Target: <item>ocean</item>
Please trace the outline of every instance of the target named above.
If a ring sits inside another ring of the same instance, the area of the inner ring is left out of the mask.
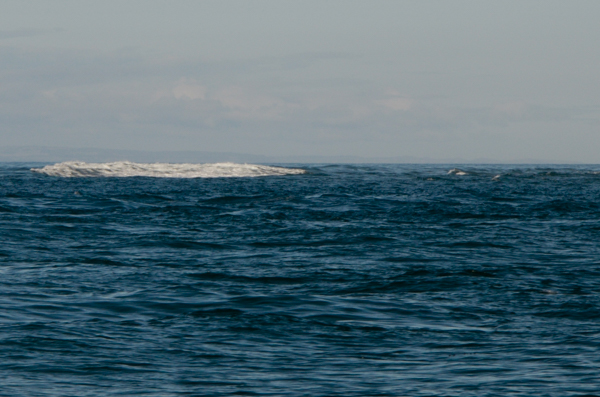
[[[600,394],[600,165],[352,165],[140,164],[124,162],[93,164],[71,162],[58,164],[0,163],[0,396],[591,396]]]

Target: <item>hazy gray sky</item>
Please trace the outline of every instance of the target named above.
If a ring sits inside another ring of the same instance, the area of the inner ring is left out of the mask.
[[[8,1],[0,1],[0,144],[163,150],[223,151],[273,155],[415,156],[433,158],[491,158],[500,160],[543,159],[600,163],[600,1],[519,0],[515,1],[426,1],[281,0],[215,1],[102,0]]]

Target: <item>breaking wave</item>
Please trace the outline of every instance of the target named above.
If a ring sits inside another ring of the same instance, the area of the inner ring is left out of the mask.
[[[148,163],[137,163],[125,161],[103,163],[65,162],[45,166],[41,168],[32,168],[31,171],[53,176],[66,177],[133,177],[137,176],[171,178],[207,178],[230,177],[246,177],[275,176],[301,174],[307,172],[302,169],[286,168],[261,165],[228,163],[194,164]]]
[[[457,176],[467,175],[467,172],[464,171],[457,168],[455,168],[448,171],[449,176],[450,175],[459,175]]]

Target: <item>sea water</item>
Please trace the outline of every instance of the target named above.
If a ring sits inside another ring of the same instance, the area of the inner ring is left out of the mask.
[[[227,396],[600,396],[600,166],[406,165],[350,165],[140,164],[124,162],[92,164],[70,162],[57,164],[4,163],[0,168],[0,396]]]

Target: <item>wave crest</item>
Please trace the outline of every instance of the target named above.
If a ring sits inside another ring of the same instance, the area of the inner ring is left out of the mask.
[[[456,168],[449,170],[448,173],[450,175],[456,175],[460,176],[467,175],[467,172],[464,171],[460,169]]]
[[[302,169],[286,168],[261,165],[228,163],[193,164],[149,163],[136,163],[125,161],[102,163],[75,162],[71,161],[48,165],[42,168],[32,168],[31,171],[51,176],[68,177],[133,177],[137,176],[171,178],[207,178],[230,177],[246,177],[275,176],[301,174],[307,172]]]

